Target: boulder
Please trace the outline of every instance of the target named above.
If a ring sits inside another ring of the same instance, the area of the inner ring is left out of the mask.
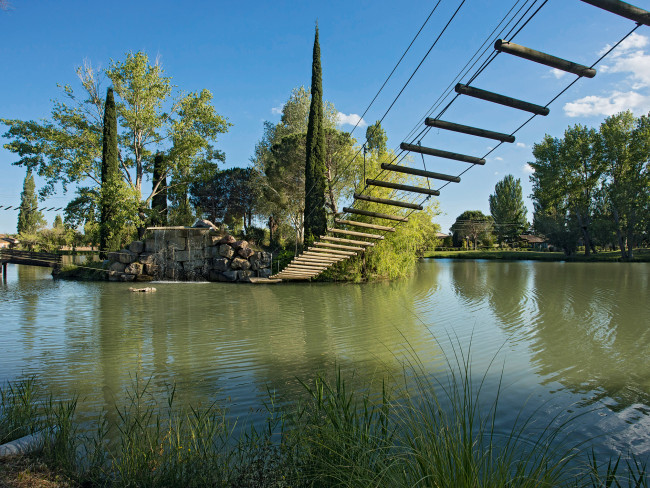
[[[219,248],[219,255],[222,256],[226,258],[230,258],[234,255],[234,251],[232,247],[230,245],[226,244],[221,244]]]
[[[127,274],[131,274],[135,275],[142,274],[143,269],[143,265],[139,263],[135,262],[130,264],[125,268],[124,272]]]
[[[220,281],[221,274],[219,271],[215,270],[210,270],[209,274],[208,275],[208,280],[213,282]]]
[[[138,254],[143,252],[144,250],[144,242],[140,241],[133,241],[128,247],[129,250],[133,252]]]
[[[230,268],[230,261],[226,258],[222,258],[220,259],[215,259],[213,262],[213,269],[219,272],[228,271]]]
[[[108,267],[109,271],[120,273],[124,273],[126,266],[125,264],[118,262],[114,262]]]
[[[221,273],[220,275],[224,281],[232,282],[237,281],[239,275],[238,271],[231,270]]]
[[[204,228],[218,230],[218,228],[210,221],[206,219],[197,219],[193,225],[191,226],[194,228]]]
[[[138,256],[137,254],[127,249],[124,249],[118,252],[118,261],[121,263],[126,264],[130,264],[137,260]]]
[[[160,266],[156,264],[145,264],[144,267],[144,274],[153,276],[157,276],[160,272]]]
[[[246,270],[250,269],[250,264],[247,260],[240,258],[234,258],[230,264],[231,268],[231,269],[235,270],[236,269]]]
[[[272,274],[271,269],[267,268],[263,268],[265,269],[260,269],[258,272],[258,276],[264,278],[269,278],[271,275]]]
[[[205,257],[208,258],[217,258],[221,257],[219,253],[219,250],[220,246],[209,246],[205,248]]]
[[[154,279],[154,277],[150,275],[140,274],[138,275],[136,275],[135,280],[137,282],[146,282],[153,281]]]
[[[242,248],[247,248],[249,244],[248,243],[247,241],[243,240],[238,240],[240,241],[236,241],[231,245],[237,250],[238,250]]]
[[[110,271],[106,274],[108,274],[108,280],[111,281],[120,281],[120,277],[122,273],[115,271]]]
[[[120,277],[120,281],[125,282],[133,282],[135,279],[135,275],[133,274],[121,274]]]
[[[112,252],[108,252],[107,254],[107,258],[109,261],[118,262],[119,262],[119,252],[114,251]]]
[[[238,281],[249,282],[250,282],[250,278],[255,274],[251,271],[249,270],[243,270],[239,272],[238,277]]]
[[[145,253],[141,253],[138,259],[138,262],[144,265],[149,264],[154,264],[155,262],[155,254],[154,254],[147,252],[143,252]]]
[[[255,251],[250,248],[246,247],[241,247],[237,252],[239,256],[245,259],[249,258],[255,254]]]
[[[236,240],[233,236],[229,235],[226,235],[217,241],[216,240],[216,244],[233,244],[237,241]]]

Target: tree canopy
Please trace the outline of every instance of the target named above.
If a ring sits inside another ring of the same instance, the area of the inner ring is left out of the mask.
[[[31,171],[28,171],[25,177],[23,185],[23,190],[21,194],[21,202],[17,225],[17,232],[20,234],[30,234],[35,232],[46,225],[45,219],[42,213],[38,209],[38,202],[35,187],[35,182]]]
[[[464,240],[467,239],[473,243],[474,249],[477,249],[478,241],[491,232],[493,227],[493,222],[491,217],[484,214],[479,210],[467,210],[457,217],[451,228],[453,242],[455,246],[461,246]]]
[[[494,222],[495,230],[498,240],[500,244],[505,241],[514,241],[526,229],[528,224],[526,216],[527,212],[523,199],[523,193],[520,180],[515,179],[513,175],[507,175],[495,185],[495,192],[489,198],[490,213]]]

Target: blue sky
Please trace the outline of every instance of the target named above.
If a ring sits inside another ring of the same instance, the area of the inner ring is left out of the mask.
[[[233,124],[229,132],[221,136],[216,146],[226,153],[226,167],[247,165],[266,121],[278,122],[278,112],[294,87],[310,84],[314,23],[319,23],[325,97],[341,112],[342,129],[352,130],[348,122],[358,120],[438,0],[425,2],[365,1],[250,1],[246,2],[202,1],[182,3],[167,1],[112,2],[11,0],[11,10],[0,12],[0,118],[37,119],[48,118],[53,100],[61,95],[56,83],[75,83],[75,68],[87,60],[95,66],[106,67],[111,59],[122,60],[127,51],[146,51],[151,59],[159,58],[166,72],[180,88],[189,92],[206,88],[213,92],[215,109]],[[489,213],[488,197],[497,182],[509,173],[521,179],[526,197],[531,191],[527,162],[532,159],[531,146],[547,133],[560,137],[567,126],[579,123],[596,127],[606,116],[629,108],[639,115],[650,111],[650,28],[642,27],[598,66],[595,79],[582,79],[552,105],[549,117],[538,117],[517,134],[517,144],[501,146],[487,158],[486,165],[468,170],[461,183],[447,186],[439,197],[442,231],[446,231],[460,212],[473,208]],[[517,0],[466,0],[446,31],[383,121],[392,149],[409,136],[456,75]],[[587,65],[634,27],[634,23],[577,0],[550,0],[513,40],[520,44]],[[550,68],[502,54],[471,84],[543,105],[576,77],[553,72]],[[363,140],[366,124],[380,119],[462,0],[443,0],[391,79],[353,135]],[[529,117],[525,113],[461,96],[442,119],[509,133]],[[493,144],[489,140],[431,130],[422,140],[423,145],[482,157]],[[12,165],[17,156],[0,147],[0,205],[19,205],[24,169]],[[425,161],[429,170],[458,174],[467,164],[430,158]],[[17,211],[0,209],[0,232],[15,232]],[[48,207],[63,207],[73,195],[60,192],[42,204]],[[650,0],[635,0],[637,6],[650,10]],[[45,214],[50,225],[56,214],[49,212]],[[412,165],[421,167],[421,159],[415,158]]]

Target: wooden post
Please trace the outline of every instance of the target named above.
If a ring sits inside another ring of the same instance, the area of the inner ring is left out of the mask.
[[[387,199],[354,193],[353,196],[355,199],[367,201],[400,207],[418,210],[422,210],[424,208],[420,205],[395,200]]]
[[[642,24],[650,26],[650,12],[647,11],[635,6],[619,0],[581,0],[584,2],[610,12]]]
[[[515,141],[515,136],[483,129],[473,127],[454,123],[428,117],[425,120],[425,126],[434,127],[475,136],[496,140],[503,142],[512,143]]]
[[[343,243],[348,243],[358,245],[360,246],[373,247],[375,246],[375,243],[363,241],[358,241],[356,240],[339,238],[327,236],[320,236],[320,239],[325,241],[329,241]]]
[[[583,77],[592,78],[596,75],[596,70],[592,68],[582,65],[529,48],[510,42],[499,39],[495,42],[494,49],[506,53],[528,60]]]
[[[403,142],[399,145],[402,150],[424,154],[474,164],[485,165],[485,159],[451,152]]]
[[[337,249],[342,249],[350,251],[363,251],[365,248],[355,246],[351,246],[335,244],[324,242],[314,242],[313,245],[318,247],[310,247],[309,249],[313,251],[327,251],[351,255],[356,255],[356,252],[350,252],[348,253],[340,251],[332,251],[332,249],[319,249],[319,247],[332,248]]]
[[[420,193],[435,196],[441,195],[440,194],[439,190],[432,189],[400,184],[378,180],[370,179],[366,179],[366,184],[370,186],[376,186],[394,189],[403,191]]]
[[[472,87],[458,83],[455,87],[456,93],[466,95],[517,109],[544,116],[548,115],[551,111],[546,107],[545,107],[527,102],[503,95]]]

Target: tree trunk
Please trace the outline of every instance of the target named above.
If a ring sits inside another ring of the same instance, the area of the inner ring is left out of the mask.
[[[584,220],[580,212],[576,211],[576,215],[578,220],[578,223],[581,229],[583,237],[585,250],[583,254],[587,257],[591,256],[590,255],[591,247],[591,243],[589,234],[588,229],[588,217]]]
[[[627,254],[624,242],[623,241],[623,236],[620,227],[620,220],[619,215],[617,209],[614,207],[612,208],[614,220],[616,227],[616,232],[618,241],[618,245],[621,252],[621,255],[623,259],[627,258]]]

